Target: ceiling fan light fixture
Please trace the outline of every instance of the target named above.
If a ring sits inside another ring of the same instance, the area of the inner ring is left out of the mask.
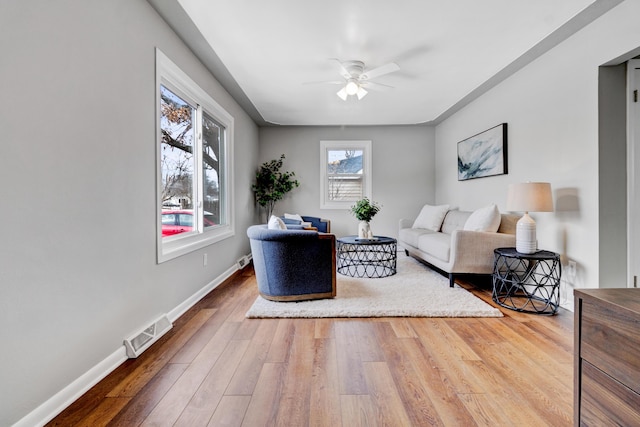
[[[396,63],[389,63],[372,69],[366,70],[363,62],[358,60],[342,61],[332,57],[332,60],[338,63],[341,76],[346,80],[342,81],[329,81],[321,83],[345,85],[335,94],[344,101],[348,101],[349,96],[356,96],[359,101],[369,93],[363,86],[369,87],[374,90],[378,87],[387,88],[394,88],[386,84],[371,82],[370,80],[399,70],[400,68]]]
[[[359,92],[360,88],[360,87],[358,83],[355,79],[349,79],[349,80],[346,85],[345,88],[347,95],[355,95]]]

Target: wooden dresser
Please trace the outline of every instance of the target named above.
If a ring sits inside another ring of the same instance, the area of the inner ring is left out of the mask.
[[[575,290],[575,315],[574,332],[575,336],[574,385],[574,426],[604,426],[609,425],[640,426],[640,289],[625,289],[595,289]]]

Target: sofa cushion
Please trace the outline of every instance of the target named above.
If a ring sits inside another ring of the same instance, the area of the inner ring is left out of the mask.
[[[442,205],[434,206],[426,204],[423,207],[420,213],[414,222],[412,228],[419,228],[428,229],[436,232],[440,230],[443,220],[449,209],[449,205]]]
[[[461,230],[464,226],[471,213],[467,211],[450,210],[447,214],[443,222],[441,229],[442,232],[448,234],[452,234],[454,230]]]
[[[445,262],[449,262],[451,241],[451,235],[444,233],[433,233],[431,234],[425,234],[419,237],[418,245],[418,249],[431,255]]]
[[[522,216],[518,214],[501,214],[501,219],[500,226],[498,230],[499,233],[512,234],[516,234],[517,223]]]
[[[437,232],[422,228],[405,228],[399,230],[399,241],[404,242],[408,244],[417,248],[418,244],[419,237],[425,234],[433,234]]]
[[[475,210],[468,218],[464,226],[464,230],[488,232],[496,232],[500,226],[501,218],[500,212],[495,204],[492,204]]]

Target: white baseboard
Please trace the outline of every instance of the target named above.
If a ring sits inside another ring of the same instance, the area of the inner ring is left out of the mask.
[[[43,426],[85,393],[96,384],[128,359],[124,345],[116,350],[116,351],[93,367],[66,387],[57,393],[15,424],[12,427],[38,427]]]
[[[206,295],[227,279],[239,269],[235,263],[233,266],[228,269],[219,276],[199,290],[186,300],[168,313],[168,318],[172,323],[181,316],[189,309],[199,301]]]
[[[11,427],[41,427],[50,421],[95,385],[128,359],[125,346],[123,345],[114,352],[46,401]],[[172,323],[199,301],[212,290],[218,286],[239,269],[235,263],[233,266],[199,290],[186,300],[168,313],[169,318]]]

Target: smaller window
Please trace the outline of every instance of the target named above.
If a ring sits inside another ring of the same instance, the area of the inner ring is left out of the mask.
[[[321,196],[320,207],[326,209],[339,209],[348,208],[356,201],[366,197],[371,198],[371,141],[321,141],[321,151],[320,180]]]

